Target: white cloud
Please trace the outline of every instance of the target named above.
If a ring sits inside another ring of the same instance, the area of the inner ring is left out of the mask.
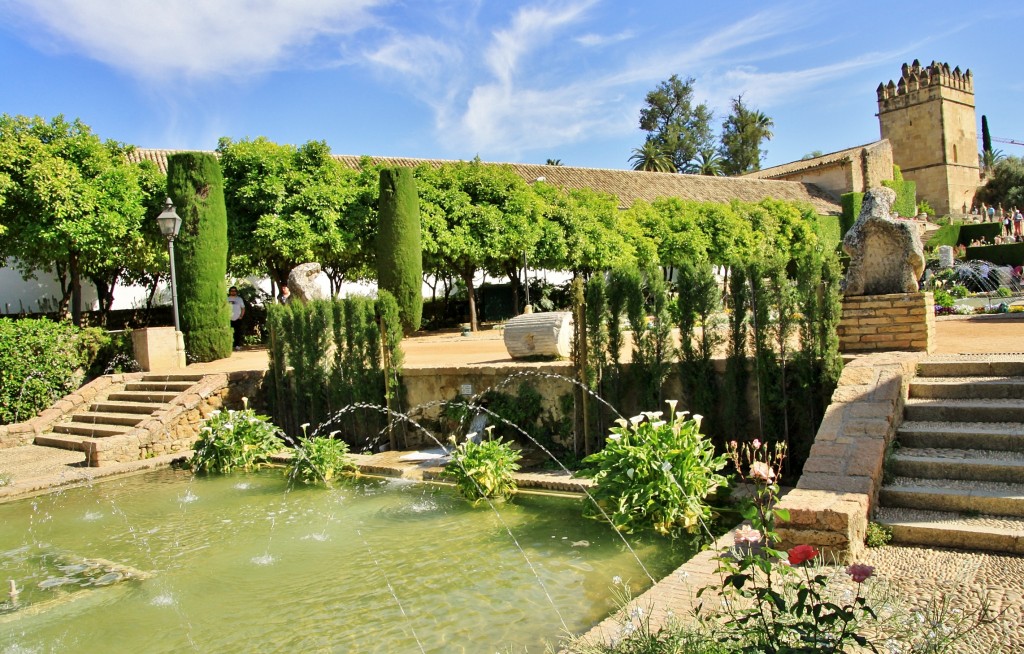
[[[517,71],[522,57],[532,48],[550,39],[559,29],[580,19],[583,13],[595,2],[591,1],[575,3],[557,11],[536,7],[523,8],[517,13],[508,29],[500,30],[494,33],[494,40],[485,53],[485,58],[490,68],[502,83],[509,84]]]
[[[384,0],[347,0],[343,3],[325,0],[95,0],[10,0],[9,4],[26,25],[42,27],[48,37],[60,45],[143,79],[162,81],[168,77],[207,78],[229,75],[244,75],[273,69],[302,47],[327,34],[350,34],[374,23],[369,11]],[[53,41],[37,36],[31,38],[53,48]]]
[[[619,43],[634,38],[635,34],[632,30],[627,30],[614,34],[608,35],[589,33],[572,39],[577,43],[585,47],[597,47]]]
[[[459,63],[462,57],[458,48],[441,40],[426,36],[403,36],[397,35],[374,51],[365,54],[365,60],[374,65],[383,67],[403,74],[428,80],[440,78]]]

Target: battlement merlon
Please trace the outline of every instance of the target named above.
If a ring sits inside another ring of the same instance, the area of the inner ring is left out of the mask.
[[[973,75],[969,69],[962,73],[958,66],[951,70],[948,63],[940,63],[933,61],[928,67],[922,67],[917,59],[911,64],[903,64],[898,82],[890,80],[888,84],[880,83],[876,91],[880,109],[885,101],[907,96],[921,90],[937,87],[943,87],[973,95]]]

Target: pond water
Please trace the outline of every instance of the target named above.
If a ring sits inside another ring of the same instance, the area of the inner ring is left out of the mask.
[[[453,652],[541,652],[568,630],[584,631],[611,611],[610,591],[615,575],[629,581],[635,594],[651,583],[633,554],[607,525],[581,518],[580,500],[521,494],[511,503],[471,507],[448,487],[363,477],[332,488],[288,488],[280,470],[233,476],[194,477],[185,471],[166,470],[0,505],[0,600],[7,600],[8,579],[18,586],[17,604],[0,603],[0,652]],[[670,549],[663,540],[632,541],[633,550],[653,577],[661,578],[690,556]]]

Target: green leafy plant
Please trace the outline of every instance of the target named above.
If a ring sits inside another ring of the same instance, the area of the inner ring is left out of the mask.
[[[1004,286],[999,286],[996,290],[997,296],[1005,298],[1010,297],[1014,294],[1008,287]]]
[[[961,284],[955,284],[949,288],[949,294],[955,298],[962,298],[967,297],[970,293],[967,287]]]
[[[862,622],[877,617],[864,595],[864,582],[874,574],[871,566],[853,563],[845,571],[856,584],[856,595],[850,600],[836,600],[827,590],[829,576],[814,569],[813,565],[820,562],[820,552],[811,545],[798,545],[785,552],[775,549],[779,539],[775,530],[776,520],[789,520],[788,512],[777,507],[779,488],[777,481],[786,452],[782,444],[772,447],[755,440],[743,446],[730,442],[730,453],[738,475],[754,483],[753,501],[743,514],[750,521],[734,532],[734,547],[720,553],[717,571],[722,580],[720,584],[701,588],[698,597],[710,589],[721,595],[723,608],[704,616],[720,641],[734,644],[737,652],[772,654],[804,652],[846,652],[852,643],[878,651],[862,632]]]
[[[611,428],[604,449],[584,459],[581,475],[592,478],[597,486],[590,492],[594,501],[586,510],[588,516],[610,519],[615,528],[628,533],[650,527],[664,535],[678,536],[685,532],[692,534],[711,521],[712,513],[707,496],[728,484],[727,478],[717,472],[726,466],[726,457],[715,454],[713,444],[700,433],[700,416],[687,417],[687,412],[675,412],[676,401],[668,401],[669,411],[666,419],[661,412],[649,412],[618,422],[619,426]]]
[[[865,544],[869,547],[881,547],[887,545],[892,539],[893,535],[891,527],[875,522],[869,522],[866,531]]]
[[[474,503],[486,499],[508,499],[516,492],[517,487],[513,474],[519,467],[520,453],[512,448],[510,444],[501,440],[483,440],[479,443],[474,441],[471,434],[469,439],[459,445],[452,451],[449,463],[445,466],[443,477],[453,482],[461,495]]]
[[[941,288],[935,288],[933,292],[934,296],[934,301],[937,306],[949,308],[955,304],[955,298],[948,292]]]
[[[287,472],[289,479],[298,480],[307,484],[321,484],[328,485],[341,474],[359,470],[349,454],[348,445],[335,437],[338,432],[322,437],[306,437],[304,428],[304,435],[299,440],[298,446],[293,453],[292,462]]]
[[[67,323],[58,323],[45,319],[29,319],[13,320],[4,317],[0,322],[0,425],[28,420],[60,398],[76,389],[83,379],[81,368],[87,363],[87,355],[83,354],[79,329]]]
[[[257,414],[246,406],[243,410],[215,411],[202,425],[199,438],[193,446],[194,454],[189,460],[189,468],[195,472],[227,473],[236,470],[254,470],[269,461],[270,457],[283,448],[280,429],[270,422],[268,417]]]

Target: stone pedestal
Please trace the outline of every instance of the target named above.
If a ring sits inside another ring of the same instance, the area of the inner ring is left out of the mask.
[[[186,361],[182,332],[176,332],[173,327],[152,327],[150,328],[137,329],[132,332],[132,339],[135,358],[144,372],[155,370],[176,369],[182,369],[186,367]]]
[[[859,353],[879,351],[915,351],[932,352],[935,347],[935,316],[933,295],[929,292],[918,292],[844,297],[843,302],[842,316],[838,329],[840,351],[846,353]]]

